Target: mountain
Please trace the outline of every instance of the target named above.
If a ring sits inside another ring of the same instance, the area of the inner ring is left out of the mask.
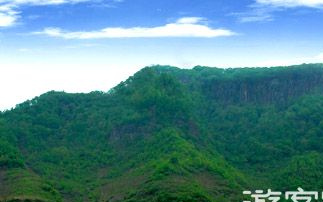
[[[242,191],[269,188],[281,191],[293,190],[300,186],[305,189],[320,190],[323,184],[323,64],[304,64],[299,66],[263,68],[237,68],[223,69],[198,66],[190,70],[167,66],[157,66],[144,68],[124,82],[107,92],[94,92],[87,94],[72,94],[52,91],[18,105],[14,109],[2,112],[0,116],[0,202],[15,202],[230,202],[243,200]]]

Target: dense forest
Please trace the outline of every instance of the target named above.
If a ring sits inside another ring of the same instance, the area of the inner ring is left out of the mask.
[[[191,69],[181,69],[169,66],[160,66],[146,67],[107,92],[93,92],[86,94],[73,94],[52,91],[18,105],[13,109],[1,112],[0,117],[0,202],[168,202],[234,202],[243,200],[242,191],[269,188],[281,191],[294,190],[298,187],[322,191],[323,179],[323,64],[305,64],[288,67],[254,68],[233,68],[223,69],[198,66]]]

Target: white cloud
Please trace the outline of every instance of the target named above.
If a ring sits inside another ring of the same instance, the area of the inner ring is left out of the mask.
[[[198,23],[205,20],[204,18],[198,17],[184,17],[177,20],[178,25],[179,24],[193,24]]]
[[[17,5],[48,5],[59,4],[74,3],[78,3],[83,2],[90,1],[92,0],[0,0],[1,5],[2,4]]]
[[[19,8],[22,6],[37,6],[52,5],[69,4],[73,4],[85,2],[91,2],[91,1],[95,2],[99,2],[102,0],[0,0],[0,28],[3,27],[9,27],[14,25],[18,19],[19,17]],[[112,0],[115,2],[122,2],[119,0]]]
[[[254,4],[250,6],[251,10],[247,12],[243,12],[233,13],[230,15],[238,17],[238,20],[243,23],[254,22],[261,22],[272,21],[273,19],[272,13],[275,9],[269,7],[261,6]]]
[[[18,15],[14,15],[7,13],[1,13],[0,11],[0,27],[8,27],[14,24],[14,23],[18,17],[16,16]]]
[[[282,11],[286,9],[294,8],[299,7],[303,7],[319,9],[323,9],[323,0],[254,0],[254,4],[253,2],[250,6],[249,4],[249,10],[245,12],[232,13],[231,15],[238,17],[238,20],[243,23],[248,22],[259,22],[272,21],[274,18],[273,12]]]
[[[319,8],[323,8],[323,0],[256,0],[256,1],[258,4],[271,6],[278,7],[287,7],[285,8],[294,7],[308,7]]]
[[[7,27],[13,25],[16,20],[17,20],[19,16],[18,17],[18,12],[14,11],[12,7],[13,7],[13,5],[5,4],[1,4],[1,1],[0,3],[0,27]]]
[[[71,32],[62,30],[58,28],[46,28],[42,31],[38,32],[34,32],[33,34],[45,35],[53,37],[58,37],[68,39],[91,39],[114,38],[145,38],[178,37],[203,37],[208,38],[226,36],[231,36],[236,34],[230,30],[224,29],[214,29],[206,25],[202,24],[203,18],[193,17],[188,17],[186,18],[179,18],[176,22],[167,24],[162,26],[152,27],[134,27],[130,28],[114,27],[105,28],[100,30],[93,31],[89,31]]]

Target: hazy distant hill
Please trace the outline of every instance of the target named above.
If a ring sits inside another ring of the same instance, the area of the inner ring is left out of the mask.
[[[87,94],[69,94],[62,92],[49,92],[19,105],[14,109],[0,114],[0,201],[14,201],[119,202],[223,202],[242,201],[242,191],[246,189],[272,188],[282,191],[296,188],[300,186],[306,189],[320,190],[323,186],[323,64],[303,65],[288,67],[223,69],[203,67],[186,70],[168,66],[146,67],[108,92],[94,92]]]

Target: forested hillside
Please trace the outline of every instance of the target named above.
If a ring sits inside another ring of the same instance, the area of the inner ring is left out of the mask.
[[[34,202],[205,202],[229,202],[242,201],[242,191],[258,189],[294,190],[299,187],[321,191],[323,182],[323,64],[304,64],[290,67],[220,69],[199,66],[189,70],[166,66],[146,67],[108,92],[94,92],[87,94],[73,94],[52,91],[18,105],[14,109],[2,112],[0,116],[0,201],[13,202],[25,201]]]

